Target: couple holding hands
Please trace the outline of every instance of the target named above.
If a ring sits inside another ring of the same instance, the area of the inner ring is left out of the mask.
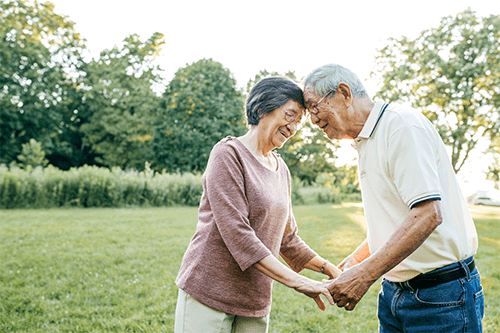
[[[176,280],[179,290],[175,319],[175,333],[226,332],[268,332],[272,285],[275,280],[313,299],[322,311],[326,308],[321,295],[332,304],[352,311],[372,284],[383,277],[377,312],[380,332],[481,332],[484,312],[484,298],[473,256],[477,252],[478,242],[476,230],[447,155],[444,144],[432,125],[420,112],[408,107],[372,101],[358,77],[351,71],[339,65],[329,64],[316,69],[305,78],[304,90],[291,80],[281,77],[264,78],[253,86],[245,103],[249,131],[244,136],[225,138],[213,147],[202,181],[204,189],[200,204],[197,227],[186,251]],[[367,239],[337,267],[314,252],[299,236],[291,205],[291,176],[286,164],[273,150],[281,147],[300,127],[306,114],[331,140],[354,139],[353,145],[358,152],[358,170],[367,225]],[[325,274],[329,280],[316,281],[298,274],[304,268]],[[282,257],[287,265],[280,263],[278,256]]]

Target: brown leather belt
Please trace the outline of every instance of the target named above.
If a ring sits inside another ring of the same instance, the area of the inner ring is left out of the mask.
[[[395,282],[400,288],[408,290],[412,290],[430,288],[438,285],[444,283],[458,279],[466,276],[467,272],[463,266],[460,266],[441,271],[437,272],[431,272],[424,274],[419,275],[414,278],[404,282]],[[470,273],[475,269],[475,263],[473,258],[472,261],[467,265]]]

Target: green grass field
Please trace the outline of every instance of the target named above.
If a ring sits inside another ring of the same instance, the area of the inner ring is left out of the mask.
[[[197,208],[179,208],[8,210],[0,211],[0,332],[173,332],[177,288],[174,282],[183,254],[195,229],[197,218]],[[373,286],[353,312],[329,306],[326,312],[319,311],[313,301],[275,282],[271,317],[270,332],[373,332],[377,331],[376,300],[379,284]],[[362,207],[358,204],[299,206],[293,209],[299,224],[301,237],[322,256],[337,264],[365,238],[365,227]],[[500,267],[498,263],[500,244],[500,208],[470,206],[478,230],[480,245],[476,260],[482,276],[486,299],[485,332],[500,332]],[[308,271],[307,276],[320,279],[324,276]]]

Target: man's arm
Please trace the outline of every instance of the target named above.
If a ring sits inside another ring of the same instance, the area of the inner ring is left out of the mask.
[[[435,200],[421,203],[413,208],[405,219],[402,224],[382,247],[359,264],[352,267],[346,270],[335,280],[330,283],[329,289],[333,296],[334,300],[339,307],[345,307],[346,310],[353,310],[372,284],[379,278],[397,265],[417,249],[429,236],[442,221],[439,201]]]
[[[365,241],[360,244],[356,250],[342,261],[337,267],[343,271],[344,271],[349,268],[360,263],[366,259],[371,255],[369,248],[367,239],[365,239]]]

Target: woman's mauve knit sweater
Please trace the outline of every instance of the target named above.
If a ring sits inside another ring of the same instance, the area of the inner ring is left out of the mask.
[[[200,203],[197,227],[184,256],[176,282],[179,287],[203,304],[226,313],[248,317],[262,317],[269,314],[271,303],[272,279],[259,271],[252,265],[269,255],[281,256],[294,271],[300,271],[316,254],[297,236],[297,227],[291,208],[291,180],[289,171],[282,159],[276,155],[278,162],[278,169],[273,171],[263,166],[238,139],[229,137],[216,144],[211,152],[207,167],[202,179],[204,191]]]

